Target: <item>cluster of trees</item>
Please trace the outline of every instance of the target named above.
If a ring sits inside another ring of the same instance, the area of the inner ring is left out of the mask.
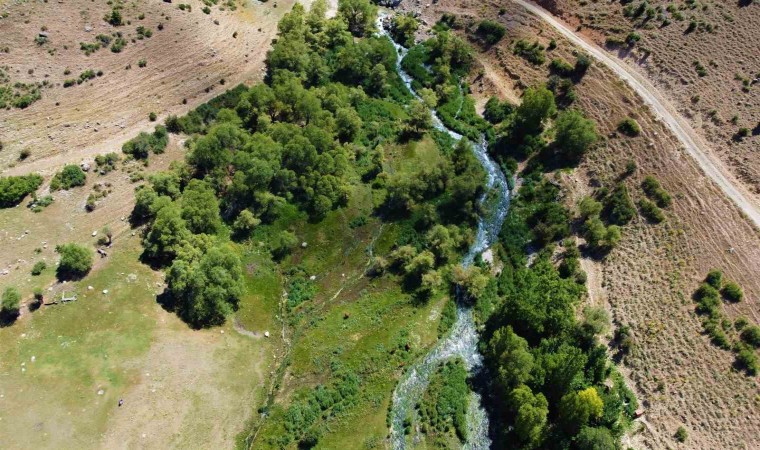
[[[556,202],[557,188],[533,173],[514,200],[500,236],[504,268],[490,289],[485,289],[476,301],[479,318],[487,324],[482,339],[482,346],[497,394],[497,401],[492,406],[496,411],[499,445],[511,448],[567,448],[573,443],[580,448],[616,448],[616,442],[636,408],[635,398],[607,360],[606,347],[596,338],[609,330],[609,316],[601,309],[585,308],[582,320],[576,319],[576,308],[586,293],[579,274],[577,249],[572,241],[566,241],[565,261],[557,269],[552,262],[553,241],[568,234],[569,212]],[[526,250],[529,246],[538,255],[532,265],[526,268]],[[537,228],[558,230],[552,233],[536,232]],[[599,214],[600,205],[594,205],[592,213]]]
[[[760,373],[760,363],[755,350],[760,347],[760,327],[753,325],[748,325],[747,319],[741,318],[737,319],[732,326],[730,322],[722,312],[722,300],[729,302],[740,302],[743,297],[743,291],[737,283],[725,280],[722,272],[715,269],[710,271],[704,281],[694,293],[693,297],[697,304],[697,312],[704,316],[703,325],[706,333],[715,345],[725,350],[733,350],[736,355],[735,366],[753,376]],[[738,334],[738,341],[730,338],[734,331]]]
[[[457,445],[466,442],[468,434],[467,425],[467,414],[470,397],[470,388],[467,382],[468,372],[461,359],[455,359],[446,362],[442,362],[431,376],[428,386],[418,406],[418,411],[421,421],[421,430],[433,439],[433,446],[444,448],[450,448],[448,442],[452,434],[456,437]],[[411,422],[407,423],[411,426]]]
[[[123,144],[122,151],[126,154],[131,156],[136,159],[147,159],[150,153],[159,154],[163,153],[168,143],[168,136],[166,127],[162,126],[157,126],[153,133],[140,132],[139,135]]]
[[[43,182],[43,178],[39,175],[35,174],[30,174],[32,175],[0,177],[0,208],[5,208],[12,207],[19,204],[26,196],[36,191]]]
[[[408,48],[414,45],[415,39],[415,34],[419,27],[419,23],[413,15],[409,14],[397,14],[392,19],[390,30],[393,39],[400,44]]]

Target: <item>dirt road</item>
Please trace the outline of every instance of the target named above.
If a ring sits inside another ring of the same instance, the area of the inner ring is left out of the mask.
[[[549,12],[539,6],[523,0],[513,0],[549,24],[574,44],[580,47],[630,85],[633,90],[640,95],[651,108],[654,114],[668,126],[673,133],[685,147],[687,151],[697,162],[700,167],[742,211],[756,227],[760,228],[760,208],[751,201],[749,196],[738,183],[734,181],[726,167],[712,155],[707,145],[684,120],[669,102],[645,77],[615,58],[610,56],[602,49],[579,36],[566,24],[557,19]]]

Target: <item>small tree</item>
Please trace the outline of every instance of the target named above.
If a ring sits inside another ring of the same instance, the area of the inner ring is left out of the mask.
[[[716,289],[721,289],[723,275],[721,271],[716,269],[712,269],[705,278],[705,282],[711,286]]]
[[[760,327],[756,325],[752,325],[744,328],[740,336],[743,341],[749,345],[755,348],[760,348]]]
[[[619,123],[617,129],[622,133],[628,136],[633,137],[640,135],[641,129],[639,125],[634,119],[630,118],[626,118]]]
[[[728,281],[730,282],[726,282],[721,292],[724,298],[729,301],[734,302],[740,302],[743,298],[743,292],[740,286],[734,282]]]
[[[4,323],[12,323],[19,315],[21,296],[19,292],[16,288],[11,286],[5,289],[2,296],[2,305],[0,308],[0,321]]]
[[[57,246],[56,251],[61,255],[61,259],[57,269],[57,276],[59,280],[79,279],[85,276],[90,270],[92,266],[93,260],[92,252],[87,248],[74,243],[70,243]]]
[[[677,430],[675,434],[675,437],[678,442],[683,443],[687,440],[688,434],[686,429],[682,426],[680,426]]]

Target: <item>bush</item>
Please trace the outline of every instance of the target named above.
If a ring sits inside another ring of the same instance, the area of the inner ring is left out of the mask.
[[[626,118],[620,122],[617,127],[618,131],[625,135],[632,137],[638,136],[641,131],[639,124],[634,119],[630,118]]]
[[[760,370],[760,364],[754,350],[750,348],[746,347],[742,347],[738,352],[736,358],[736,365],[741,369],[745,370],[749,375],[753,376],[757,375]]]
[[[534,65],[542,65],[545,61],[544,47],[537,41],[531,44],[524,40],[520,40],[515,44],[514,53],[515,54],[522,57]]]
[[[564,77],[572,75],[574,71],[574,67],[570,64],[563,60],[558,58],[556,58],[551,61],[550,66],[550,70],[555,73],[559,75]]]
[[[4,323],[9,323],[14,321],[18,317],[20,308],[21,296],[18,290],[14,287],[7,287],[4,291],[2,297],[2,304],[0,307],[0,321]]]
[[[110,48],[113,53],[120,53],[127,44],[127,42],[124,38],[118,37],[113,42],[113,43]]]
[[[611,222],[618,225],[626,225],[635,216],[636,211],[628,193],[627,187],[621,183],[614,190],[605,200],[606,212]]]
[[[84,277],[90,270],[92,266],[93,260],[92,252],[88,248],[74,243],[58,245],[55,250],[61,255],[61,259],[57,269],[57,276],[59,280],[63,280],[78,279]]]
[[[123,18],[121,12],[119,8],[114,7],[110,13],[105,15],[104,20],[110,24],[114,26],[119,26],[123,25]]]
[[[166,127],[159,125],[152,134],[141,132],[138,136],[123,144],[122,149],[124,153],[132,156],[137,159],[146,159],[151,151],[156,154],[163,153],[168,143],[168,137]]]
[[[655,178],[651,176],[646,176],[642,183],[642,189],[647,196],[655,201],[658,206],[665,208],[671,205],[672,199],[669,193],[663,189]]]
[[[738,284],[730,281],[726,283],[721,291],[721,293],[726,300],[733,302],[740,302],[743,298],[743,292],[741,288]]]
[[[721,271],[716,269],[714,269],[709,272],[704,281],[715,289],[718,290],[721,288],[722,284],[723,275]]]
[[[682,426],[680,426],[677,430],[675,434],[675,437],[678,442],[683,443],[687,440],[688,434],[686,429]]]
[[[657,207],[654,203],[646,199],[642,199],[639,203],[639,207],[643,216],[648,220],[655,223],[659,223],[665,220],[665,216],[661,209]]]
[[[156,121],[157,120],[157,116],[155,112],[150,112],[148,116],[149,120],[152,122]]]
[[[31,271],[32,276],[37,276],[41,274],[47,267],[46,263],[43,261],[38,261],[33,267]]]
[[[491,97],[486,103],[483,116],[487,121],[493,124],[497,124],[501,122],[514,112],[515,109],[513,105],[508,102],[500,102],[497,97]]]
[[[749,345],[755,348],[760,348],[760,327],[756,325],[752,325],[744,328],[740,336],[743,341]]]
[[[86,173],[77,165],[71,164],[65,166],[60,172],[56,173],[51,182],[50,187],[51,190],[67,190],[73,187],[83,186],[86,181]]]
[[[35,174],[30,175],[18,176],[0,177],[0,208],[5,208],[14,206],[18,204],[29,194],[34,192],[43,183],[43,178]]]
[[[499,23],[489,20],[482,20],[479,24],[475,33],[480,36],[487,45],[493,45],[500,41],[506,33],[506,28]]]

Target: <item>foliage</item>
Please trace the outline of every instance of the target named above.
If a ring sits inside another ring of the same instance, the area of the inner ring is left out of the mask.
[[[652,222],[657,223],[663,222],[665,220],[665,216],[661,209],[657,207],[655,203],[650,201],[646,199],[641,199],[639,202],[639,207],[641,211],[645,218]]]
[[[670,206],[672,202],[672,199],[669,193],[661,187],[658,181],[652,176],[646,176],[642,183],[642,188],[646,195],[657,203],[658,206],[662,208],[666,208]]]
[[[31,271],[31,275],[37,276],[41,274],[47,267],[47,264],[43,261],[37,261],[33,267]]]
[[[147,159],[150,153],[160,154],[163,153],[168,143],[167,129],[163,126],[159,125],[155,129],[153,133],[140,132],[137,137],[126,142],[122,147],[123,152],[137,159]]]
[[[500,102],[497,97],[491,97],[486,103],[484,110],[483,117],[492,124],[497,124],[503,121],[515,111],[515,106],[506,101]]]
[[[338,12],[345,20],[351,33],[355,36],[361,37],[369,34],[374,27],[377,14],[377,7],[368,0],[340,0],[338,7]]]
[[[728,281],[722,286],[721,293],[725,299],[731,302],[740,302],[743,298],[744,294],[740,286],[734,282]]]
[[[413,15],[409,14],[398,14],[393,17],[391,23],[390,32],[396,42],[408,48],[414,45],[415,34],[419,27],[419,23]]]
[[[91,250],[86,247],[73,243],[58,245],[55,250],[60,256],[60,261],[57,268],[56,273],[58,280],[64,280],[79,279],[84,277],[91,269],[93,262],[93,256]]]
[[[77,165],[71,164],[65,166],[60,172],[56,173],[51,181],[50,188],[52,190],[67,190],[73,187],[83,186],[86,181],[86,173]]]
[[[637,136],[641,133],[641,129],[638,123],[634,119],[630,118],[626,118],[620,122],[617,127],[618,131],[628,136],[633,137]]]
[[[23,176],[16,176],[0,177],[0,208],[6,208],[14,206],[20,203],[27,195],[36,191],[44,180],[40,175],[34,174]]]
[[[431,377],[426,391],[422,399],[420,407],[420,414],[422,422],[427,429],[427,434],[442,435],[453,427],[460,441],[465,442],[467,438],[467,412],[470,395],[470,391],[467,381],[467,371],[462,360],[457,359],[441,363]]]
[[[476,34],[488,45],[494,45],[500,41],[506,33],[506,28],[497,22],[490,20],[483,20],[478,25],[476,29]]]
[[[755,348],[760,348],[760,327],[756,325],[751,325],[744,328],[741,333],[741,339],[746,343],[751,346]]]
[[[679,426],[675,434],[675,437],[678,442],[683,443],[687,440],[688,435],[687,431],[683,426]]]
[[[577,162],[598,139],[594,122],[586,118],[578,111],[572,110],[570,111],[565,111],[559,114],[555,124],[555,145],[557,153],[565,160],[573,162]]]
[[[544,51],[546,48],[537,41],[531,44],[527,41],[521,39],[516,42],[514,50],[514,54],[522,57],[534,65],[541,65],[545,63],[546,59]]]
[[[636,214],[636,211],[625,184],[619,183],[614,189],[604,200],[605,206],[605,213],[611,223],[618,225],[625,225],[631,221]]]

